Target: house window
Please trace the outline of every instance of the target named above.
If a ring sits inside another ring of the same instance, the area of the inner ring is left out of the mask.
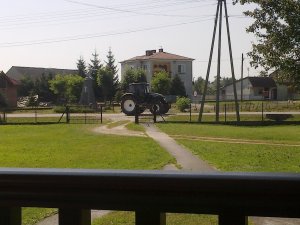
[[[148,70],[148,66],[147,65],[143,65],[143,70],[147,71]]]
[[[179,64],[178,67],[178,73],[181,74],[186,73],[186,65],[182,64]]]

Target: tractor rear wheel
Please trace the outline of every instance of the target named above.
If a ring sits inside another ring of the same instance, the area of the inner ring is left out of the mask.
[[[156,105],[156,114],[163,114],[164,112],[164,106],[162,102],[160,101],[158,102],[157,102],[151,105],[150,110],[151,113],[154,114],[155,108]]]
[[[131,95],[126,95],[122,98],[121,105],[122,112],[129,116],[131,116],[135,115],[136,102],[133,96]]]

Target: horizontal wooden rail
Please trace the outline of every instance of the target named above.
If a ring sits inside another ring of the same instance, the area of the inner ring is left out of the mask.
[[[165,224],[165,212],[209,214],[219,215],[219,224],[224,225],[229,224],[242,225],[247,224],[247,216],[300,217],[300,174],[246,173],[197,173],[181,172],[147,171],[105,170],[37,169],[4,169],[0,170],[0,225],[20,224],[20,207],[42,207],[59,208],[59,217],[60,225],[90,224],[90,209],[136,211],[136,224],[143,225],[161,225]]]

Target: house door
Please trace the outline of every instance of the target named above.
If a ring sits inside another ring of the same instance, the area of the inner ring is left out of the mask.
[[[277,100],[277,89],[273,89],[271,92],[271,99],[273,100]]]

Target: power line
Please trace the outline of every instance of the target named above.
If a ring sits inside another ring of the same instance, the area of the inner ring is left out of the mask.
[[[74,36],[67,37],[52,39],[47,39],[39,40],[24,42],[16,42],[0,43],[0,48],[14,47],[25,46],[36,45],[47,44],[64,42],[73,41],[79,40],[96,38],[110,36],[120,35],[148,31],[167,28],[185,25],[202,22],[206,21],[210,21],[212,19],[206,19],[204,20],[199,20],[187,22],[178,23],[174,24],[164,25],[153,27],[143,28],[125,31],[117,31],[109,33],[103,34],[93,34]]]

